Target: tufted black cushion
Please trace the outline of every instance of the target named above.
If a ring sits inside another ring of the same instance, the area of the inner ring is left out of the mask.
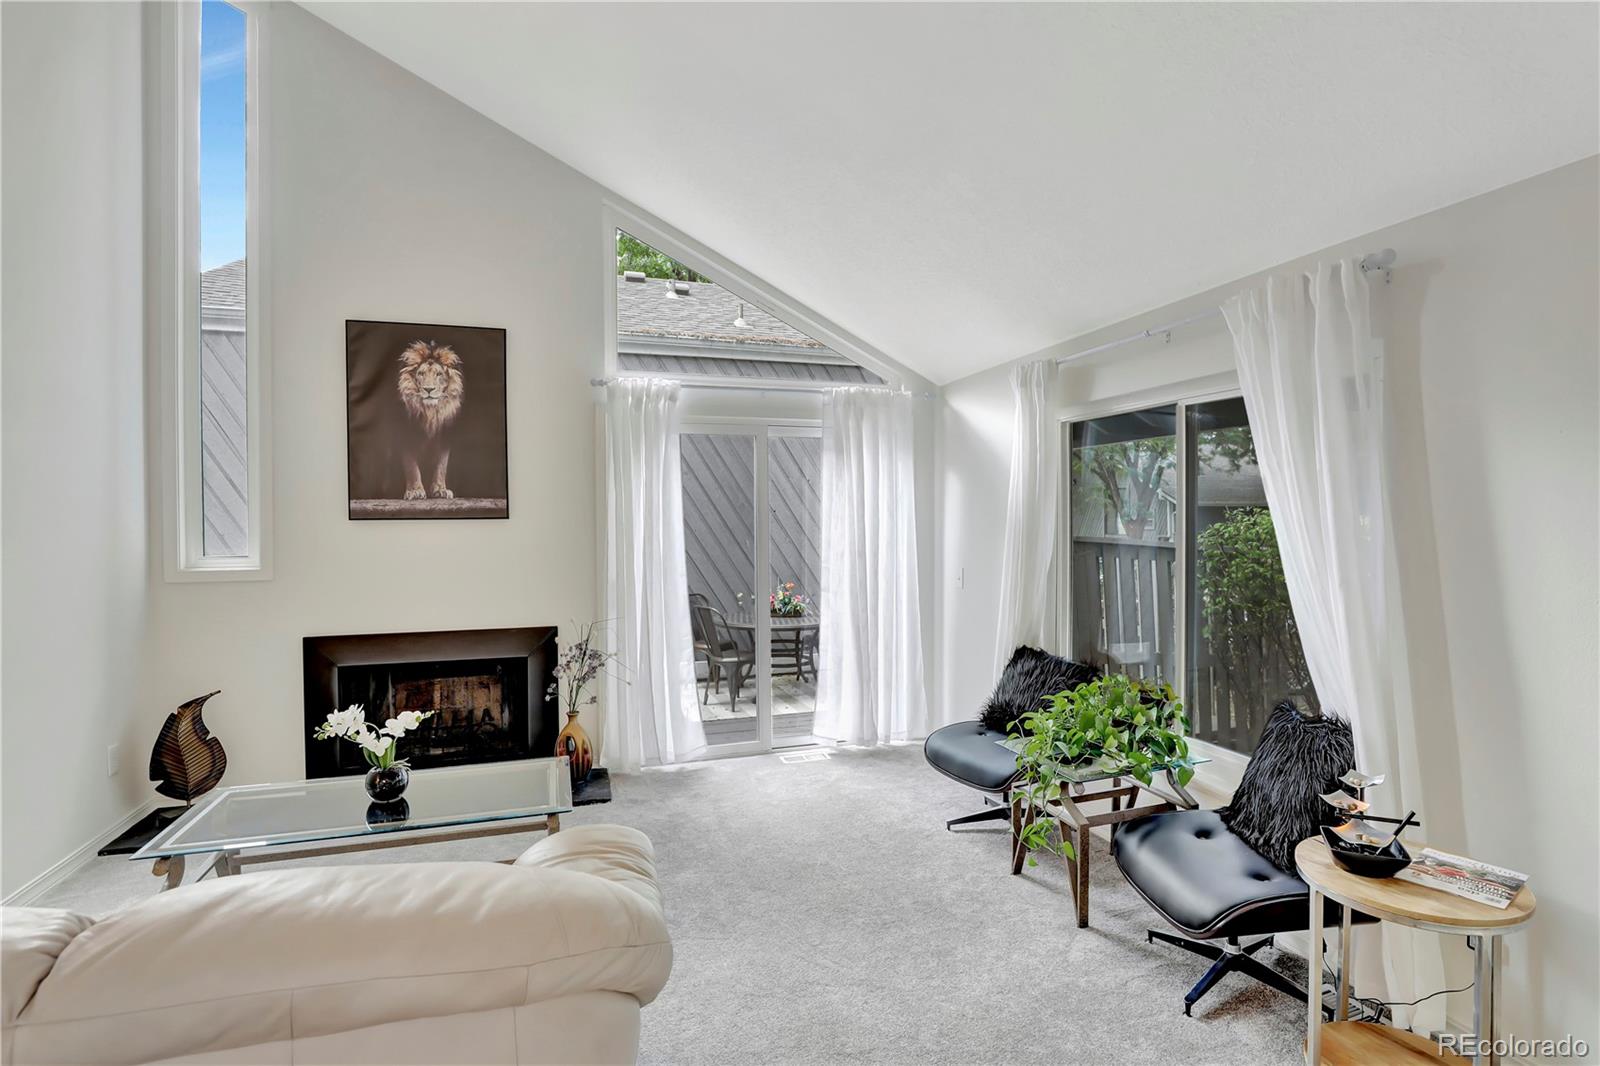
[[[1322,793],[1342,789],[1339,778],[1355,765],[1353,739],[1349,723],[1333,717],[1308,717],[1286,701],[1275,708],[1263,730],[1260,742],[1229,805],[1217,811],[1225,825],[1280,870],[1294,870],[1293,851],[1300,841],[1319,834],[1321,826],[1342,820],[1338,812],[1319,798]]]
[[[1184,934],[1201,939],[1266,934],[1309,927],[1308,888],[1300,879],[1273,866],[1225,826],[1218,811],[1184,810],[1148,816],[1124,824],[1115,832],[1110,850],[1129,883],[1166,919]],[[1339,922],[1338,905],[1330,902],[1324,916],[1328,925]]]
[[[994,691],[981,709],[979,721],[987,728],[1003,735],[1007,733],[1011,724],[1028,712],[1039,708],[1043,698],[1093,680],[1101,675],[1092,665],[1076,662],[1024,645],[1017,648],[1004,669]]]
[[[925,740],[924,751],[926,760],[938,770],[962,783],[985,792],[1002,793],[1008,788],[1018,772],[1015,754],[997,742],[1006,739],[1005,734],[992,731],[979,722],[962,721],[934,730]]]

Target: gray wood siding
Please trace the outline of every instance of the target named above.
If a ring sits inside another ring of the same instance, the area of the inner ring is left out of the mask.
[[[204,553],[211,556],[238,556],[248,553],[248,474],[247,470],[245,333],[208,329],[201,334],[201,410],[202,512],[204,524]]]
[[[770,576],[758,583],[754,576],[755,542],[754,441],[750,436],[686,433],[681,438],[684,529],[689,591],[704,593],[713,605],[728,614],[753,597],[762,601],[780,581],[791,581],[816,604],[820,580],[820,438],[775,437],[769,442],[769,505],[771,512]]]

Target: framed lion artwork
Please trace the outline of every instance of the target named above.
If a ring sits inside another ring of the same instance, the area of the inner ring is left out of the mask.
[[[348,505],[351,520],[509,518],[505,329],[351,320],[346,322]]]

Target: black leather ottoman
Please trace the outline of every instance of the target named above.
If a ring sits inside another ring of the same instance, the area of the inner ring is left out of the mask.
[[[947,820],[947,829],[959,824],[1009,818],[1010,788],[1018,773],[1015,754],[999,744],[1006,735],[989,729],[978,721],[963,721],[942,727],[929,734],[925,741],[924,752],[927,762],[944,775],[983,793],[996,805],[979,812]]]

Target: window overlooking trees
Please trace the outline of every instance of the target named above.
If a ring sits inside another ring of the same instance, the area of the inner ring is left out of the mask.
[[[618,367],[626,371],[665,374],[681,378],[710,377],[760,378],[793,385],[814,382],[879,383],[882,379],[771,313],[629,233],[616,230],[616,331]]]
[[[1176,461],[1176,408],[1171,405],[1075,423],[1071,428],[1070,479],[1071,656],[1137,677],[1172,682],[1176,678],[1175,599],[1177,506]]]
[[[1190,405],[1186,409],[1190,446],[1187,480],[1192,586],[1189,602],[1186,702],[1194,735],[1239,752],[1252,752],[1270,708],[1289,698],[1305,709],[1320,710],[1301,645],[1243,401],[1237,398]]]
[[[1236,399],[1166,405],[1073,423],[1070,429],[1068,622],[1070,654],[1119,672],[1170,682],[1181,689],[1194,736],[1243,754],[1252,752],[1269,710],[1285,698],[1311,710],[1318,706],[1292,611],[1243,401]]]

